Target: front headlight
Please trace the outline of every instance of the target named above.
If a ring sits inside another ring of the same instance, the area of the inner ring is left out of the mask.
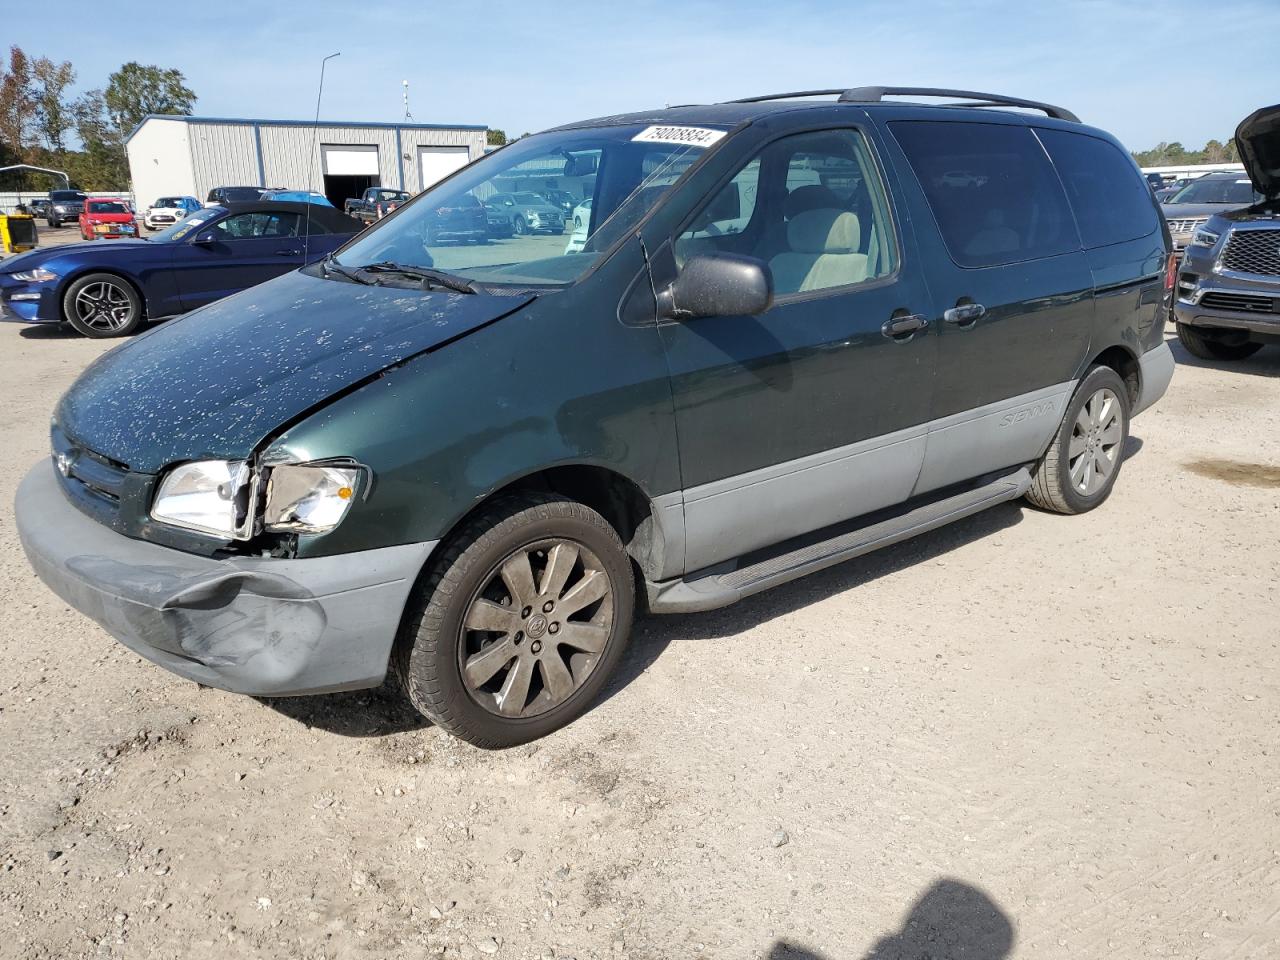
[[[263,520],[265,530],[279,532],[322,533],[333,529],[344,517],[355,497],[355,492],[365,470],[358,466],[313,465],[282,465],[272,468],[268,482]]]
[[[201,461],[184,464],[171,469],[163,478],[151,509],[151,517],[158,521],[201,532],[236,539],[247,539],[252,536],[253,518],[251,470],[245,461]]]
[[[1220,234],[1202,228],[1194,231],[1190,243],[1191,245],[1205,247],[1212,247],[1216,245],[1220,238]]]
[[[49,282],[57,279],[57,274],[43,267],[37,267],[27,271],[15,272],[13,275],[15,279],[25,282]]]

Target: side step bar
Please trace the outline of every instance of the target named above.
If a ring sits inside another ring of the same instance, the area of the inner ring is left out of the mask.
[[[1031,479],[1026,467],[986,484],[944,499],[928,503],[897,516],[850,530],[741,566],[738,561],[729,561],[700,572],[691,578],[646,584],[649,610],[656,613],[679,613],[705,611],[725,606],[758,592],[910,538],[1023,495],[1030,486]]]

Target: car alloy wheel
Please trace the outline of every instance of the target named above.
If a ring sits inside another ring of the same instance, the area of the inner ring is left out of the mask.
[[[485,577],[463,616],[458,646],[459,666],[468,695],[488,712],[507,718],[532,718],[556,708],[580,689],[595,669],[613,628],[614,600],[609,578],[597,556],[583,544],[563,538],[541,540],[515,550]]]
[[[1081,408],[1074,423],[1068,447],[1069,476],[1074,489],[1084,496],[1092,496],[1105,486],[1119,461],[1124,433],[1121,420],[1122,413],[1119,398],[1110,388],[1103,388],[1096,391]]]
[[[527,232],[527,226],[525,220],[521,217],[516,217],[514,221],[514,234],[524,236]]]

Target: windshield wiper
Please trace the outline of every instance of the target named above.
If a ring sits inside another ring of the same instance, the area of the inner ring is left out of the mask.
[[[338,262],[334,254],[330,254],[321,261],[322,272],[327,276],[330,272],[334,273],[350,281],[363,285],[372,285],[373,282],[359,275],[356,270],[346,267]]]
[[[391,261],[383,261],[358,268],[362,271],[373,273],[394,273],[420,280],[425,288],[429,289],[433,286],[440,287],[464,294],[473,294],[477,292],[472,283],[463,277],[435,269],[402,264]]]

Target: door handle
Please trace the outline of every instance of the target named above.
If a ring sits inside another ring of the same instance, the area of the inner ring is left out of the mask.
[[[295,249],[283,249],[275,251],[277,256],[301,256],[301,250]]]
[[[948,309],[942,314],[945,322],[964,328],[970,327],[979,319],[985,315],[986,309],[984,305],[976,303],[962,303]]]
[[[927,327],[929,323],[928,319],[919,314],[894,317],[882,324],[882,334],[886,337],[903,342],[910,339],[917,332]]]

